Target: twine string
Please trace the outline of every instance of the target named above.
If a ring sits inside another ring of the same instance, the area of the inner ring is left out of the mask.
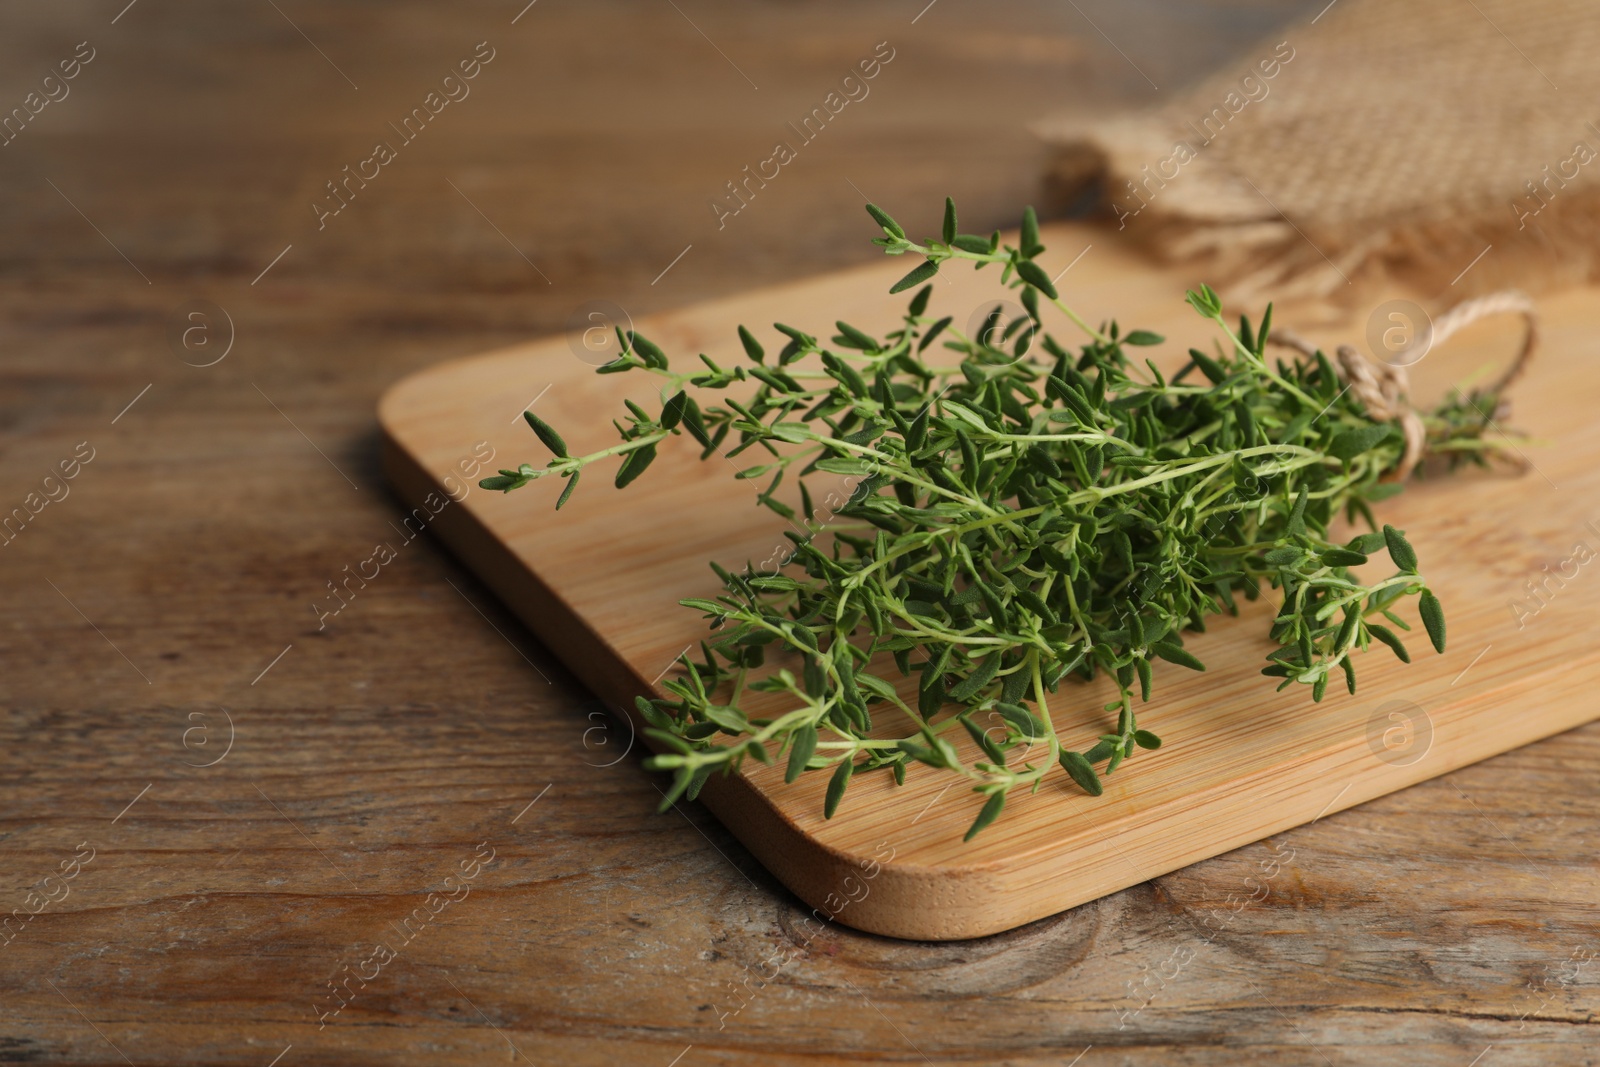
[[[1360,400],[1371,417],[1378,421],[1397,421],[1404,437],[1404,448],[1394,476],[1396,480],[1405,480],[1425,457],[1426,432],[1423,420],[1409,401],[1409,377],[1405,366],[1368,360],[1355,347],[1342,343],[1336,350],[1336,367],[1348,390]],[[1525,319],[1525,336],[1517,355],[1488,392],[1496,398],[1496,410],[1486,416],[1490,420],[1504,418],[1510,407],[1506,391],[1526,371],[1540,339],[1533,301],[1520,292],[1508,290],[1464,300],[1433,320],[1422,340],[1425,354],[1477,320],[1501,314],[1519,314]],[[1267,342],[1298,351],[1314,359],[1319,348],[1287,329],[1274,329]]]

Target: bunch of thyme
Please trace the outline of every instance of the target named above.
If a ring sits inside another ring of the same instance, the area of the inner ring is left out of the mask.
[[[853,775],[885,768],[901,782],[912,760],[964,776],[986,798],[968,839],[996,819],[1013,789],[1036,789],[1058,764],[1085,793],[1100,795],[1103,776],[1160,739],[1139,724],[1135,705],[1149,700],[1157,660],[1203,671],[1181,636],[1269,586],[1282,592],[1265,675],[1308,685],[1318,701],[1336,676],[1355,693],[1355,654],[1378,642],[1408,661],[1395,602],[1413,593],[1433,647],[1445,648],[1444,616],[1403,533],[1389,525],[1339,544],[1327,535],[1339,515],[1378,528],[1370,506],[1403,488],[1389,479],[1404,447],[1396,425],[1371,419],[1322,353],[1288,362],[1266,356],[1271,307],[1258,327],[1225,323],[1217,294],[1203,285],[1187,302],[1222,331],[1213,353],[1190,349],[1188,363],[1169,379],[1149,359],[1136,366],[1128,352],[1164,341],[1150,332],[1091,325],[1064,304],[1036,257],[1044,250],[1032,208],[1024,214],[1019,245],[957,232],[955,207],[947,200],[941,239],[914,243],[891,217],[869,204],[885,252],[923,259],[889,291],[916,289],[953,260],[996,269],[1025,312],[969,338],[928,311],[932,286],[916,291],[898,328],[879,338],[842,321],[826,340],[781,323],[776,353],[740,326],[746,362],[728,369],[702,354],[699,367],[678,371],[645,336],[618,331],[623,353],[598,373],[645,372],[662,380],[658,413],[629,402],[618,445],[573,456],[558,433],[530,412],[525,418],[554,457],[542,469],[525,464],[480,484],[507,491],[552,474],[566,479],[558,509],[593,463],[620,457],[618,488],[641,476],[666,438],[687,433],[708,456],[758,455],[737,477],[766,481],[758,501],[804,532],[781,567],[717,570],[723,595],[682,601],[709,619],[713,635],[665,686],[669,697],[637,701],[659,750],[649,765],[675,772],[667,802],[696,794],[711,772],[785,758],[789,782],[806,772],[830,773],[824,814],[833,816]],[[1494,449],[1485,434],[1495,396],[1454,397],[1425,418],[1429,451],[1483,464]],[[1099,737],[1062,737],[1051,716],[1062,679],[1104,671],[1118,686]],[[848,502],[822,519],[807,481],[817,475],[854,480]],[[1043,304],[1062,312],[1087,338],[1075,351],[1043,331]],[[740,706],[746,692],[783,693],[788,711],[754,718]],[[1397,573],[1370,581],[1351,571],[1385,550]],[[934,364],[923,355],[936,340],[960,359]],[[894,676],[918,678],[914,700],[900,698]],[[776,494],[784,482],[798,483],[799,512]]]

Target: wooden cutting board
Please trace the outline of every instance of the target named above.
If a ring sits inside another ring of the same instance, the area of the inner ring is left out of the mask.
[[[1272,605],[1261,603],[1191,639],[1207,674],[1158,664],[1154,699],[1139,716],[1166,744],[1131,760],[1091,799],[1059,774],[1035,796],[1013,795],[1001,820],[967,844],[962,839],[982,800],[943,772],[914,765],[900,788],[886,772],[858,775],[834,820],[822,819],[823,773],[785,785],[781,767],[750,766],[738,777],[710,781],[701,798],[759,860],[824,919],[901,938],[959,939],[1003,931],[1599,717],[1600,657],[1588,629],[1600,608],[1600,469],[1598,302],[1592,289],[1543,300],[1541,353],[1516,392],[1513,421],[1541,438],[1523,449],[1534,466],[1523,474],[1468,472],[1419,484],[1382,506],[1382,518],[1406,530],[1449,616],[1449,651],[1436,656],[1417,628],[1410,667],[1380,649],[1363,655],[1357,696],[1333,689],[1319,706],[1301,685],[1279,695],[1261,674]],[[474,486],[494,468],[549,458],[519,415],[530,404],[580,452],[611,445],[625,396],[650,406],[655,385],[641,375],[598,376],[577,332],[430,368],[395,385],[380,403],[387,473],[398,493],[489,587],[598,695],[624,715],[704,633],[699,614],[675,602],[720,591],[706,561],[761,563],[783,544],[783,521],[755,504],[755,483],[734,480],[735,461],[701,461],[687,438],[672,442],[645,476],[622,492],[593,474],[557,516],[554,479],[503,496]],[[907,264],[895,260],[655,316],[633,324],[681,363],[703,351],[727,365],[737,359],[736,325],[781,321],[824,335],[838,317],[869,330],[889,329],[903,303],[885,293]],[[1087,315],[1166,333],[1169,360],[1212,337],[1181,298],[1194,279],[1122,251],[1108,231],[1064,224],[1047,229],[1045,267],[1061,271],[1062,297]],[[1416,394],[1427,399],[1489,365],[1502,365],[1521,339],[1518,320],[1480,323],[1412,368]],[[1067,682],[1064,711],[1052,710],[1064,738],[1081,748],[1111,727],[1098,710],[1110,690]],[[993,302],[995,274],[961,271],[939,279],[933,309],[963,322]],[[1325,344],[1363,337],[1366,317],[1323,328],[1281,307],[1276,319]],[[575,732],[595,725],[575,713]],[[1423,304],[1442,312],[1449,296]]]

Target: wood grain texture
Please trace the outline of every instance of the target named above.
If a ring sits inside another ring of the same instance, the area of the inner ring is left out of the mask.
[[[236,6],[176,0],[105,1],[67,0],[0,12],[0,102],[12,104],[85,38],[99,56],[0,158],[0,486],[9,509],[84,439],[97,456],[0,556],[0,886],[13,908],[86,839],[98,855],[0,955],[0,1062],[103,1065],[485,1064],[814,1065],[862,1062],[1033,1065],[1411,1064],[1448,1067],[1594,1063],[1600,994],[1595,868],[1600,726],[1562,734],[989,939],[922,945],[829,926],[811,937],[804,907],[698,804],[657,817],[658,792],[592,694],[430,535],[413,543],[322,632],[309,605],[405,514],[384,488],[373,409],[384,390],[417,369],[560,331],[582,301],[608,297],[638,316],[873,261],[853,183],[928,233],[948,192],[974,228],[1007,225],[1035,194],[1041,155],[1021,124],[1046,113],[1160,99],[1096,25],[1166,92],[1244,54],[1265,28],[1308,9],[1284,2],[1112,3],[1044,4],[937,4],[908,30],[924,3],[677,3],[762,86],[751,91],[670,5],[539,2],[512,28],[520,4],[285,3]],[[704,202],[872,43],[906,43],[870,99],[721,233]],[[473,91],[323,232],[307,207],[313,194],[450,63],[487,37],[500,51]],[[339,1015],[319,1029],[317,999],[486,840],[497,859]],[[184,366],[167,346],[175,307],[196,296],[224,306],[238,330],[235,348],[213,368]],[[1120,241],[1110,229],[1069,278]],[[1539,559],[1555,568],[1571,549],[1562,536]],[[305,36],[361,86],[352,91]],[[1523,639],[1554,633],[1541,613]],[[1508,716],[1534,703],[1509,689]]]
[[[1559,640],[1523,641],[1528,619],[1507,606],[1525,599],[1502,575],[1536,574],[1547,546],[1565,537],[1600,549],[1600,472],[1587,460],[1600,446],[1583,398],[1600,395],[1600,369],[1580,355],[1596,291],[1561,298],[1547,312],[1538,374],[1517,397],[1519,414],[1570,446],[1523,473],[1433,479],[1383,510],[1420,545],[1428,580],[1449,605],[1451,652],[1402,664],[1386,650],[1361,657],[1362,689],[1314,704],[1303,686],[1279,694],[1260,674],[1274,605],[1267,597],[1189,643],[1209,669],[1202,675],[1161,664],[1156,697],[1140,717],[1165,740],[1159,753],[1140,754],[1093,799],[1059,775],[1038,794],[1013,796],[1003,821],[970,843],[962,839],[984,799],[933,769],[914,766],[900,787],[886,771],[858,777],[834,819],[820,817],[826,773],[784,784],[782,763],[748,763],[738,780],[712,788],[705,801],[762,862],[824,919],[901,938],[957,939],[1001,932],[1600,716],[1600,707],[1583,698],[1600,680],[1600,658],[1580,624],[1600,608],[1600,586],[1576,583],[1582,563],[1569,563],[1573,589],[1551,597],[1546,625]],[[428,369],[395,386],[379,406],[391,479],[408,502],[447,511],[435,529],[581,679],[626,717],[636,695],[654,694],[677,656],[707,635],[700,613],[676,607],[682,597],[714,598],[721,589],[706,559],[734,568],[781,554],[787,524],[754,502],[759,487],[733,478],[749,461],[717,455],[702,463],[691,439],[674,440],[648,474],[621,492],[593,474],[558,516],[552,505],[565,483],[541,482],[510,497],[466,490],[460,457],[487,446],[505,467],[545,454],[518,419],[518,398],[530,398],[579,455],[612,445],[624,399],[659,404],[649,376],[597,376],[579,330],[559,338]],[[839,316],[876,334],[894,326],[900,301],[883,296],[905,268],[892,262],[653,317],[636,325],[683,362],[702,350],[724,366],[739,359],[736,326],[783,321],[820,335]],[[1202,323],[1184,304],[1182,277],[1112,249],[1067,283],[1071,301],[1166,335],[1169,374],[1190,344],[1207,344]],[[1068,745],[1081,750],[1115,725],[1100,710],[1115,693],[1108,681],[1062,688],[1051,712]],[[1520,319],[1428,355],[1459,375],[1514,352]],[[994,298],[990,275],[950,270],[929,311],[967,322]],[[1046,230],[1045,270],[1057,275],[1102,231],[1066,224]],[[1527,712],[1506,715],[1505,696],[1520,689],[1536,701]],[[755,697],[752,714],[782,714],[787,704]],[[1498,642],[1501,651],[1473,674],[1473,658]],[[902,698],[914,704],[916,676],[901,680]],[[879,729],[915,731],[909,719]],[[963,758],[982,758],[963,736]],[[1490,514],[1516,516],[1488,527]]]

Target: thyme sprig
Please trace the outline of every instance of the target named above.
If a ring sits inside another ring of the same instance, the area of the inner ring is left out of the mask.
[[[986,800],[967,837],[993,822],[1014,789],[1036,790],[1057,765],[1089,795],[1133,753],[1161,745],[1135,711],[1150,699],[1157,661],[1204,671],[1182,637],[1268,587],[1281,593],[1265,675],[1308,686],[1319,702],[1335,677],[1356,692],[1355,654],[1378,642],[1408,662],[1396,602],[1413,594],[1431,644],[1444,651],[1445,617],[1402,530],[1378,525],[1370,507],[1403,487],[1388,479],[1403,451],[1398,427],[1371,418],[1325,358],[1268,359],[1269,306],[1259,327],[1226,322],[1218,295],[1203,285],[1186,299],[1221,331],[1221,343],[1167,378],[1152,360],[1135,365],[1128,351],[1163,343],[1153,332],[1092,325],[1064,304],[1036,257],[1044,251],[1033,209],[1024,214],[1018,245],[957,232],[955,206],[947,200],[942,237],[915,243],[885,212],[869,204],[885,252],[922,258],[890,291],[917,289],[898,328],[879,338],[842,321],[826,340],[779,322],[776,353],[740,326],[745,361],[727,369],[702,353],[699,367],[676,371],[661,348],[637,333],[619,331],[622,353],[598,373],[644,372],[661,380],[658,413],[630,401],[615,446],[575,457],[556,431],[529,411],[525,418],[553,456],[542,469],[526,464],[480,483],[506,492],[546,476],[566,478],[559,510],[591,465],[619,457],[618,488],[641,476],[669,436],[692,436],[704,457],[756,455],[736,477],[765,480],[757,500],[794,526],[786,558],[732,572],[713,562],[723,594],[682,601],[709,619],[712,633],[657,699],[637,702],[659,751],[649,766],[675,772],[667,802],[696,794],[711,772],[783,758],[789,782],[810,771],[831,774],[823,812],[834,815],[854,774],[886,768],[900,782],[913,761],[962,775]],[[953,260],[998,267],[1000,285],[1016,292],[1024,313],[968,337],[928,311],[932,276]],[[1457,463],[1486,463],[1496,448],[1486,436],[1496,396],[1453,396],[1425,418],[1428,451]],[[1117,684],[1099,737],[1062,737],[1051,715],[1071,698],[1060,682],[1106,672]],[[1075,351],[1043,331],[1042,304],[1060,311],[1087,338]],[[744,711],[747,693],[780,693],[787,711],[758,717]],[[1340,515],[1375,530],[1337,544],[1327,534]],[[1397,572],[1371,581],[1353,572],[1381,550]],[[843,480],[846,488],[819,508],[814,484]],[[935,365],[923,357],[936,340],[960,358]],[[914,702],[899,697],[894,676],[918,678]],[[798,509],[777,494],[784,484],[798,485]]]

